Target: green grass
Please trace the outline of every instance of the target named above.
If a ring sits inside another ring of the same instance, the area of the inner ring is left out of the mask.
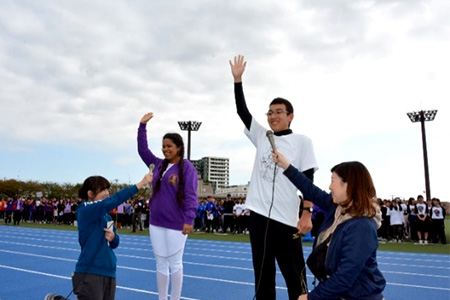
[[[446,219],[445,224],[447,241],[446,245],[439,244],[421,245],[416,245],[412,242],[396,243],[387,243],[379,245],[379,250],[390,251],[412,252],[423,253],[428,253],[445,254],[450,255],[450,219]],[[189,238],[194,239],[215,240],[220,241],[243,242],[249,242],[249,235],[225,234],[219,234],[199,232],[195,232],[189,235]],[[20,227],[34,228],[51,229],[77,231],[76,227],[68,225],[38,224],[25,223],[20,223]],[[132,233],[130,229],[125,229],[123,228],[118,230],[119,234],[123,235],[123,234],[143,236],[148,236],[148,229],[141,232]],[[313,244],[305,241],[304,245],[310,246]],[[6,226],[2,224],[0,226]],[[10,226],[14,225],[7,225]]]

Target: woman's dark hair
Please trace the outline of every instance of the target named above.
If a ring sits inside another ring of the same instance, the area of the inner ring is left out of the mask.
[[[177,202],[180,207],[183,203],[184,197],[184,192],[183,188],[184,184],[184,171],[183,173],[184,165],[184,143],[182,137],[177,133],[168,133],[164,135],[163,139],[170,139],[176,146],[180,148],[180,150],[178,154],[180,158],[179,167],[179,172],[178,176],[179,180],[178,182],[177,197]],[[162,163],[160,172],[159,173],[159,177],[157,181],[156,180],[154,195],[158,193],[161,187],[161,182],[163,174],[166,170],[168,166],[169,162],[167,159],[164,159],[163,163]]]
[[[344,162],[333,167],[330,171],[337,174],[343,181],[347,183],[347,200],[341,205],[345,208],[343,213],[348,213],[354,217],[360,217],[364,216],[369,218],[375,216],[376,210],[373,204],[373,200],[376,196],[376,192],[370,173],[362,163],[355,161],[350,162]]]
[[[109,181],[105,178],[101,176],[91,176],[86,179],[83,184],[79,189],[78,194],[79,198],[83,199],[84,200],[88,200],[88,192],[89,190],[93,192],[94,193],[94,197],[100,192],[106,189],[109,189],[111,185]]]

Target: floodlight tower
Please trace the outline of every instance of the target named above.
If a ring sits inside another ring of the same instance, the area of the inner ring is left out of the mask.
[[[191,131],[198,131],[202,123],[197,121],[178,121],[178,123],[180,127],[180,129],[184,131],[188,131],[188,142],[187,159],[190,161],[191,140]]]
[[[424,163],[425,178],[426,196],[426,200],[431,200],[430,191],[429,175],[427,150],[425,130],[425,121],[433,121],[437,113],[437,110],[432,110],[426,111],[420,110],[422,111],[407,113],[408,117],[410,118],[411,122],[421,122],[422,138],[423,149]]]

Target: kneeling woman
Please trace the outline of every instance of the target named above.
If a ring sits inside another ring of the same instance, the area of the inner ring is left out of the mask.
[[[332,174],[330,188],[331,194],[326,193],[317,187],[303,174],[290,164],[280,152],[273,152],[273,161],[284,170],[284,175],[302,192],[304,197],[308,199],[325,211],[327,216],[320,230],[315,247],[325,242],[329,245],[324,268],[324,277],[316,288],[309,293],[300,296],[298,300],[333,299],[344,299],[377,300],[383,299],[382,292],[385,288],[386,282],[377,265],[376,253],[378,245],[377,236],[377,230],[381,225],[381,210],[375,202],[376,192],[370,174],[363,164],[356,162],[345,162],[337,165],[331,169]]]
[[[162,151],[165,159],[157,158],[148,148],[146,126],[149,120],[153,118],[153,113],[147,113],[141,119],[138,131],[138,152],[144,162],[147,166],[155,164],[153,188],[153,195],[149,201],[150,215],[150,236],[154,254],[156,259],[156,272],[159,300],[166,300],[168,296],[169,276],[169,268],[171,277],[171,300],[178,300],[181,296],[183,273],[182,258],[187,235],[193,231],[193,224],[198,204],[197,191],[197,172],[195,168],[189,161],[184,159],[184,144],[180,135],[176,133],[166,134],[163,138]]]

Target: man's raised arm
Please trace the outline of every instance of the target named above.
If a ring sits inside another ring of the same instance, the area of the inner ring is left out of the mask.
[[[239,55],[234,57],[234,62],[229,61],[231,68],[232,73],[234,80],[234,87],[236,104],[237,112],[239,116],[248,130],[250,130],[251,123],[252,119],[252,116],[249,111],[246,104],[242,86],[242,76],[245,70],[246,64],[244,60],[244,56]]]

